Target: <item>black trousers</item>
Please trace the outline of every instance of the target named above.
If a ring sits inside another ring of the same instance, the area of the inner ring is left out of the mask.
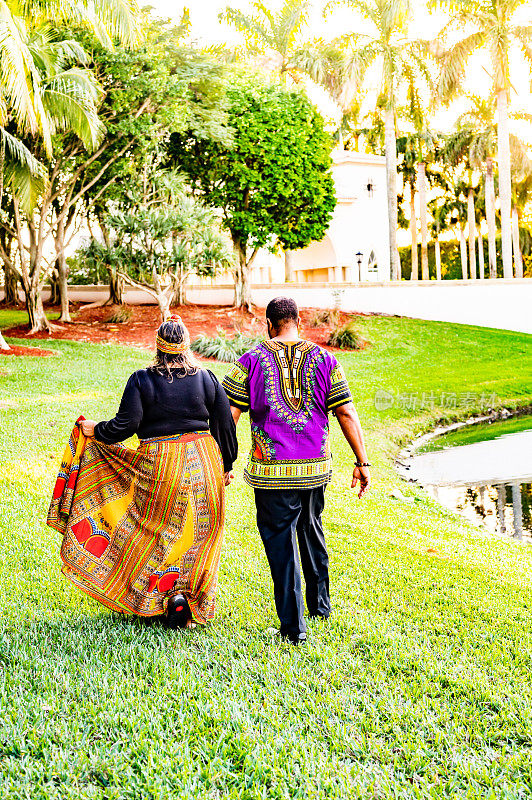
[[[324,508],[325,485],[314,489],[273,489],[269,490],[255,489],[255,496],[257,512],[257,524],[266,552],[273,580],[276,609],[281,623],[281,634],[295,635],[306,632],[301,581],[301,574],[297,547],[298,543],[306,590],[307,607],[310,615],[328,617],[330,613],[328,558],[321,517]]]

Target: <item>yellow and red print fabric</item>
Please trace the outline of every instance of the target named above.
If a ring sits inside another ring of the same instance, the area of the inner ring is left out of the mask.
[[[77,421],[69,440],[55,485],[47,522],[63,536],[61,551],[62,571],[75,585],[113,610],[145,616],[164,614],[169,597],[178,592],[186,594],[194,619],[204,624],[214,617],[218,569],[223,536],[224,504],[223,467],[218,446],[209,433],[193,433],[142,441],[137,451],[122,445],[107,445],[84,436]]]

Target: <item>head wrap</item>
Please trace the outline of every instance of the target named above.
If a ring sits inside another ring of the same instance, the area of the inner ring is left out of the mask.
[[[178,354],[186,352],[190,346],[190,340],[188,332],[180,316],[175,314],[173,314],[165,320],[164,324],[168,322],[173,322],[182,326],[184,330],[184,339],[180,342],[170,342],[163,338],[158,331],[156,338],[156,346],[159,351],[169,354]]]

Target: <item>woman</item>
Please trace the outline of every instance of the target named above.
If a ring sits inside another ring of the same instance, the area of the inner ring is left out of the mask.
[[[157,350],[154,365],[132,374],[126,385],[118,412],[112,420],[97,422],[80,418],[71,436],[58,477],[48,517],[48,524],[63,534],[62,557],[64,574],[83,590],[114,610],[150,617],[166,614],[171,627],[190,627],[194,622],[205,623],[214,617],[217,575],[223,534],[225,488],[233,479],[232,466],[237,454],[236,429],[224,390],[212,372],[200,368],[191,351],[188,331],[179,316],[172,316],[159,327],[156,339]],[[136,433],[141,441],[137,451],[118,444]]]

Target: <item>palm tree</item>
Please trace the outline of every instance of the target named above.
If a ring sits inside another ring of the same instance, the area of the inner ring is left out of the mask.
[[[459,247],[461,264],[462,276],[464,280],[468,278],[468,269],[467,248],[465,236],[465,228],[463,221],[467,214],[467,199],[468,187],[466,183],[454,174],[448,172],[440,176],[440,185],[444,193],[444,197],[441,203],[447,206],[449,215],[448,228],[456,230]]]
[[[353,132],[353,127],[359,123],[364,96],[357,85],[357,75],[356,66],[350,57],[349,45],[350,37],[343,36],[328,42],[321,38],[314,39],[306,43],[294,54],[294,61],[303,73],[307,75],[313,82],[323,87],[331,99],[338,107],[340,114],[339,126],[337,132],[339,148],[344,149],[344,141],[346,133]]]
[[[84,66],[89,60],[78,41],[65,39],[46,17],[56,7],[51,3],[0,3],[0,106],[1,122],[7,122],[31,144],[33,164],[26,159],[26,172],[34,165],[36,154],[41,164],[52,156],[52,137],[57,133],[71,133],[80,140],[88,151],[93,150],[102,137],[104,128],[98,117],[97,109],[101,91],[91,71]],[[17,262],[11,260],[5,249],[0,247],[0,255],[6,268],[18,271],[23,286],[32,331],[47,329],[49,325],[45,316],[40,295],[43,279],[43,248],[40,234],[34,235],[39,226],[32,215],[40,193],[26,188],[26,195],[16,183],[17,171],[4,168],[2,172],[2,188],[9,185],[13,201],[17,247]],[[67,1],[61,7],[57,4],[55,21],[68,20],[83,23],[83,9],[87,16],[87,25],[112,47],[111,36],[123,34],[128,41],[131,37],[127,21],[132,19],[133,5],[127,0],[101,0],[91,7],[82,3],[75,7]],[[52,212],[48,199],[40,201],[37,220]],[[68,319],[68,304],[63,311],[63,318]],[[29,244],[23,233],[27,226],[29,233]],[[113,22],[112,10],[117,12],[117,20]],[[28,149],[21,146],[22,156]]]
[[[220,20],[230,25],[243,34],[248,52],[254,55],[270,56],[274,61],[275,69],[283,81],[289,77],[297,83],[306,69],[301,60],[308,60],[301,33],[307,26],[312,3],[308,0],[285,0],[278,12],[270,11],[262,2],[252,2],[250,14],[228,6],[219,16]]]
[[[112,48],[114,39],[130,45],[138,36],[136,22],[137,8],[135,0],[6,0],[0,1],[0,132],[2,191],[5,183],[9,183],[24,208],[30,209],[45,181],[45,171],[25,145],[5,129],[9,125],[22,136],[42,136],[47,155],[51,154],[51,137],[58,118],[53,122],[45,102],[54,104],[56,112],[68,103],[70,115],[82,116],[83,112],[76,108],[80,86],[75,86],[74,69],[69,69],[64,84],[60,87],[62,76],[53,64],[59,57],[64,63],[85,63],[87,58],[80,44],[73,40],[64,40],[58,32],[61,25],[75,23],[90,29],[103,43]],[[53,94],[42,82],[50,77],[55,69],[55,86]],[[65,92],[67,85],[72,94],[68,98]]]
[[[408,24],[411,14],[410,0],[331,0],[326,7],[326,14],[334,5],[345,4],[371,23],[374,30],[373,35],[355,34],[351,36],[350,68],[354,87],[361,88],[372,65],[378,65],[380,80],[379,98],[384,103],[385,117],[385,145],[389,231],[390,263],[391,279],[398,280],[402,277],[396,236],[398,216],[397,203],[397,161],[395,116],[401,90],[422,82],[431,83],[426,50],[423,43],[409,40],[408,35]]]
[[[407,136],[402,136],[397,139],[397,147],[398,153],[402,155],[398,170],[402,175],[404,185],[408,184],[409,188],[410,212],[409,226],[411,241],[411,261],[412,265],[411,276],[411,280],[419,280],[419,268],[417,234],[417,221],[415,203],[415,199],[417,179],[417,151],[416,144],[412,135]]]
[[[493,89],[496,100],[498,116],[497,131],[498,163],[502,245],[503,274],[506,279],[513,277],[512,258],[511,210],[511,163],[508,104],[511,86],[510,77],[510,50],[515,46],[521,50],[528,61],[532,61],[532,25],[518,25],[515,21],[519,11],[528,6],[528,0],[440,0],[439,4],[447,8],[451,16],[450,21],[442,33],[452,30],[474,29],[445,51],[437,42],[432,50],[440,62],[440,74],[437,96],[447,102],[457,93],[464,81],[466,67],[473,53],[482,48],[488,50],[490,56],[493,81]],[[436,5],[436,0],[431,0],[432,5]]]
[[[432,219],[431,231],[434,244],[436,275],[436,280],[440,281],[442,279],[440,241],[440,235],[450,228],[450,218],[451,214],[454,209],[452,201],[447,196],[433,198],[428,204],[431,211]]]
[[[463,126],[459,120],[456,130],[447,137],[443,151],[443,156],[451,165],[462,168],[466,181],[468,241],[469,249],[469,273],[471,278],[475,279],[477,275],[476,266],[476,221],[475,198],[479,188],[474,178],[476,169],[483,159],[478,159],[478,144],[479,140],[473,128]]]
[[[523,259],[521,247],[520,224],[521,217],[525,209],[532,200],[532,169],[525,174],[514,176],[512,198],[512,234],[516,273],[517,278],[523,278]]]
[[[473,169],[485,171],[484,186],[484,202],[485,212],[488,229],[488,257],[490,278],[496,278],[497,274],[495,194],[495,186],[493,162],[497,148],[497,131],[494,119],[495,111],[495,99],[491,97],[486,99],[476,95],[469,96],[471,103],[470,109],[460,116],[457,121],[457,128],[460,132],[464,157]],[[478,246],[483,247],[481,237]]]

